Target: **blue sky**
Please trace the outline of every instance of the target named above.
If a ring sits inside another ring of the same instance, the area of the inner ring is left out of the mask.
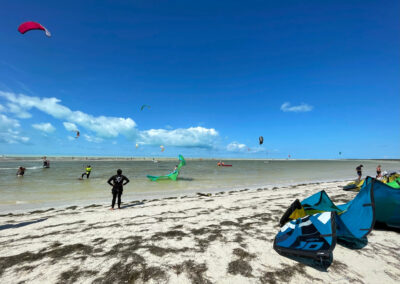
[[[290,154],[292,158],[339,158],[339,151],[342,158],[400,158],[400,33],[400,1],[34,1],[7,1],[0,11],[0,154],[131,156],[174,156],[179,153],[193,157],[214,157],[285,158]],[[49,39],[39,30],[20,35],[17,30],[20,23],[31,20],[41,23],[53,34]],[[264,136],[264,146],[258,146],[259,135]],[[82,135],[77,139],[73,138],[75,127]],[[151,109],[139,110],[142,104],[150,105]],[[164,145],[166,150],[161,153],[159,145]]]

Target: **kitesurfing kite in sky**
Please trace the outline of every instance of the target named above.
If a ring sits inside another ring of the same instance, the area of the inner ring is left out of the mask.
[[[264,140],[263,136],[260,136],[259,139],[259,144],[262,145]]]
[[[142,105],[141,107],[141,111],[143,111],[143,109],[147,107],[148,109],[152,108],[148,105]]]
[[[34,30],[40,30],[45,31],[46,36],[51,37],[51,34],[45,27],[38,23],[31,21],[27,22],[22,23],[18,28],[18,31],[22,34],[24,34],[29,31]]]
[[[161,152],[164,152],[165,148],[162,144],[160,147],[161,148]]]
[[[79,138],[80,136],[80,132],[78,131],[76,131],[76,137],[74,138]]]

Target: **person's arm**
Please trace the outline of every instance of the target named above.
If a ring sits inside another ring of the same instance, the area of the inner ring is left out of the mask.
[[[122,184],[125,185],[131,181],[125,176],[124,177],[125,183]]]
[[[112,178],[111,176],[107,182],[109,185],[114,186],[113,183],[110,182],[113,180],[113,175]]]

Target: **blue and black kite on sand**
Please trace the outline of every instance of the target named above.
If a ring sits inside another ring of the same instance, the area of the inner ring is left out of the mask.
[[[321,191],[307,198],[301,202],[297,200],[290,206],[280,220],[281,229],[275,237],[274,248],[279,254],[289,254],[321,260],[330,258],[336,243],[337,238],[358,240],[364,238],[370,233],[374,226],[376,221],[382,222],[389,226],[396,227],[400,227],[400,189],[393,188],[371,177],[367,177],[360,191],[354,199],[347,203],[340,205],[335,205],[325,191]]]

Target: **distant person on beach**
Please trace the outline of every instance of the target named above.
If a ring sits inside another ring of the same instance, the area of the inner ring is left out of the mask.
[[[87,180],[89,177],[92,169],[90,165],[89,164],[86,168],[86,170],[83,174],[82,172],[81,178],[83,179],[83,178],[86,174]]]
[[[123,192],[123,186],[130,182],[129,181],[129,180],[126,176],[122,175],[122,171],[123,170],[119,169],[117,171],[117,175],[111,176],[107,182],[107,183],[111,185],[112,187],[112,193],[113,197],[112,201],[111,210],[113,210],[115,205],[116,198],[118,195],[118,209],[121,209],[121,196]]]
[[[356,167],[356,169],[358,177],[358,183],[361,179],[362,173],[362,169],[363,165],[358,165],[360,166]]]
[[[46,156],[44,157],[43,158],[43,168],[49,168],[50,166],[50,162],[47,158]]]
[[[25,172],[26,168],[25,168],[21,166],[18,168],[18,170],[16,174],[18,176],[23,176]]]
[[[376,177],[377,178],[378,178],[382,177],[381,173],[382,173],[381,165],[378,165],[376,169],[377,174]]]

